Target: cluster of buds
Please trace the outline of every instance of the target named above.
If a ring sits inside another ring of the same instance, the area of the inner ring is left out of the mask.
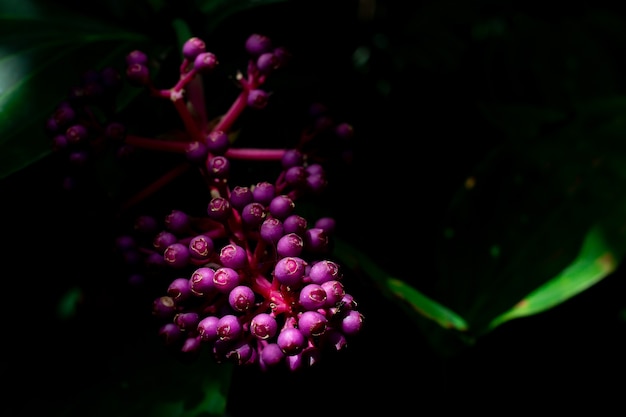
[[[270,93],[263,89],[267,77],[288,63],[291,54],[284,48],[275,46],[265,35],[253,34],[246,40],[245,49],[249,58],[246,72],[235,74],[240,91],[229,109],[215,122],[208,121],[195,79],[210,75],[219,63],[215,54],[208,52],[204,41],[195,36],[184,43],[178,79],[171,88],[163,89],[154,85],[148,55],[138,49],[127,54],[125,76],[131,85],[146,89],[153,98],[171,100],[182,122],[184,130],[172,140],[133,135],[119,121],[98,121],[88,109],[95,104],[111,103],[110,95],[119,90],[120,77],[110,69],[97,73],[81,86],[80,91],[55,111],[48,123],[55,149],[69,156],[70,160],[84,166],[90,155],[107,144],[114,144],[119,154],[145,149],[185,155],[185,163],[152,184],[125,205],[135,204],[190,168],[199,172],[207,188],[194,197],[202,203],[201,215],[174,208],[162,219],[149,215],[139,215],[133,222],[132,230],[118,235],[115,248],[130,270],[131,281],[138,282],[157,270],[169,277],[160,295],[153,300],[152,315],[159,321],[158,331],[167,345],[187,355],[199,354],[206,345],[218,362],[228,361],[243,365],[257,364],[264,369],[282,364],[293,370],[316,363],[324,349],[337,350],[345,348],[348,339],[360,331],[363,319],[352,296],[346,292],[341,266],[332,259],[332,241],[336,221],[332,217],[306,218],[297,209],[297,201],[303,197],[320,195],[327,188],[328,180],[323,161],[327,154],[321,148],[329,141],[348,143],[354,134],[349,123],[336,123],[319,104],[311,105],[310,112],[313,122],[290,149],[235,148],[232,138],[233,124],[245,110],[256,111],[266,108]],[[277,177],[244,184],[232,184],[232,168],[234,160],[274,162],[279,168]],[[101,91],[113,91],[106,96]]]

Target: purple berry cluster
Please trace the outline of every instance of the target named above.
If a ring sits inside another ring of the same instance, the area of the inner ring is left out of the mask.
[[[151,61],[146,53],[136,49],[126,56],[125,78],[133,86],[146,89],[152,97],[171,101],[182,122],[183,130],[171,140],[133,135],[109,113],[97,120],[90,110],[105,103],[111,109],[115,94],[122,79],[117,72],[109,70],[94,74],[81,85],[81,94],[76,94],[54,112],[47,125],[55,148],[81,164],[107,144],[112,144],[119,155],[145,150],[167,152],[184,156],[184,164],[150,185],[124,206],[135,204],[191,167],[199,172],[206,187],[196,198],[203,207],[197,212],[174,208],[163,217],[141,215],[134,218],[131,230],[117,236],[116,249],[131,272],[131,282],[142,283],[158,273],[165,276],[162,289],[152,303],[152,314],[158,321],[158,333],[169,347],[188,355],[198,354],[204,349],[209,350],[218,362],[257,364],[264,370],[282,364],[293,371],[316,363],[324,349],[342,350],[349,338],[360,331],[364,319],[352,297],[346,290],[340,265],[332,259],[332,239],[336,221],[331,217],[307,218],[299,212],[296,203],[303,198],[319,196],[329,184],[323,161],[329,157],[324,145],[348,142],[354,136],[351,124],[335,122],[323,105],[315,102],[308,111],[312,121],[291,149],[235,148],[232,135],[233,125],[244,111],[259,111],[267,106],[271,94],[263,88],[268,77],[285,66],[292,56],[284,47],[276,47],[265,35],[253,34],[245,41],[245,50],[249,58],[246,73],[236,73],[239,92],[231,106],[221,117],[209,121],[195,79],[211,75],[219,64],[218,58],[207,50],[204,40],[194,37],[182,45],[179,78],[171,88],[163,89],[156,87],[151,72]],[[232,184],[233,161],[264,161],[278,165],[278,175],[243,184]]]

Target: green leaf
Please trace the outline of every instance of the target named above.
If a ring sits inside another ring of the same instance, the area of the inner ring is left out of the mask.
[[[595,227],[588,232],[580,252],[574,261],[558,275],[538,288],[520,301],[511,309],[495,318],[489,326],[491,330],[507,321],[517,318],[536,314],[551,308],[584,291],[610,274],[616,269],[623,254],[615,251],[607,241],[599,228]]]
[[[23,6],[12,10],[4,4],[0,7],[0,178],[4,178],[49,154],[51,150],[50,141],[45,132],[45,122],[54,109],[66,96],[70,88],[78,82],[81,73],[89,69],[99,69],[107,65],[122,65],[124,54],[143,45],[148,39],[144,34],[126,31],[86,16],[72,14],[66,10],[56,9],[52,12],[32,2],[26,2]]]
[[[341,262],[351,269],[360,270],[367,274],[386,297],[406,308],[410,316],[417,313],[421,316],[433,321],[443,328],[457,330],[462,332],[467,330],[468,326],[464,319],[453,311],[425,295],[405,282],[388,274],[366,255],[355,247],[336,237],[334,252]]]

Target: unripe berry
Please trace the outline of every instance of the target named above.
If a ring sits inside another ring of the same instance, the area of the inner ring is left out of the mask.
[[[139,86],[147,86],[150,82],[150,73],[148,67],[142,64],[137,63],[127,66],[126,75],[128,80],[132,85]]]
[[[309,277],[312,283],[321,284],[328,281],[335,280],[339,280],[341,277],[338,264],[332,261],[327,260],[323,260],[315,263],[311,266],[309,273]]]
[[[250,332],[255,336],[260,339],[265,340],[271,338],[276,334],[278,327],[277,321],[274,317],[267,313],[260,313],[254,317],[251,321],[250,326]]]
[[[302,252],[304,246],[304,242],[302,238],[298,235],[294,233],[288,233],[280,238],[277,242],[276,247],[277,252],[280,257],[288,257],[299,256]]]
[[[217,327],[219,320],[219,318],[215,316],[208,316],[199,321],[197,326],[197,330],[200,336],[202,341],[214,342],[217,338]]]
[[[307,220],[302,216],[296,214],[292,214],[287,217],[283,220],[283,224],[285,233],[294,233],[300,236],[300,237],[304,237],[308,224]]]
[[[218,65],[218,61],[216,57],[213,53],[207,52],[202,52],[197,55],[194,61],[194,68],[199,72],[205,73],[210,71],[214,69]]]
[[[154,300],[152,306],[152,314],[159,318],[169,318],[174,316],[176,310],[176,306],[173,298],[169,296],[163,296]]]
[[[189,283],[189,279],[185,278],[175,278],[170,284],[167,289],[167,295],[171,297],[175,303],[179,304],[189,298],[193,294],[190,287]]]
[[[183,333],[177,325],[173,323],[167,323],[159,328],[158,334],[163,340],[164,344],[167,346],[171,346],[180,339]]]
[[[215,288],[220,292],[224,293],[228,293],[234,288],[240,284],[240,278],[238,273],[234,269],[227,267],[223,267],[216,270],[213,276],[213,283]]]
[[[189,280],[189,285],[191,290],[195,295],[202,296],[209,294],[215,291],[215,286],[213,280],[214,275],[215,271],[208,267],[200,267],[193,272]]]
[[[253,291],[250,287],[243,285],[239,285],[231,290],[228,296],[228,300],[231,307],[236,311],[241,313],[247,311],[254,305],[255,301],[255,295]]]
[[[277,243],[284,234],[284,230],[282,222],[278,219],[274,217],[270,217],[263,221],[260,227],[260,233],[261,237],[265,242],[270,243]]]
[[[213,157],[207,158],[206,166],[209,173],[213,178],[222,179],[226,179],[230,172],[230,161],[226,157],[222,156],[215,156]]]
[[[210,152],[216,155],[223,155],[228,149],[230,145],[229,138],[225,132],[221,131],[211,131],[207,136],[206,145]]]
[[[146,65],[148,61],[148,57],[147,57],[146,53],[143,52],[139,50],[134,50],[132,51],[126,55],[126,62],[128,66],[133,66],[131,65],[137,64]]]
[[[325,306],[327,301],[327,294],[325,290],[321,285],[317,284],[308,284],[300,290],[299,298],[299,302],[302,307],[306,310],[316,310]]]
[[[321,284],[322,288],[326,291],[327,296],[326,301],[326,307],[334,307],[337,303],[341,302],[345,294],[345,290],[343,284],[335,279],[330,281],[326,281]]]
[[[210,218],[219,221],[223,221],[227,220],[231,213],[232,209],[230,203],[226,198],[222,197],[215,197],[210,200],[207,209],[207,213]]]
[[[268,367],[272,367],[280,363],[284,359],[285,355],[283,351],[278,344],[274,343],[269,343],[262,348],[260,359],[262,366]]]
[[[231,206],[238,210],[240,210],[246,205],[252,202],[254,198],[252,191],[249,187],[235,186],[232,190],[229,198]]]
[[[271,52],[267,52],[262,54],[257,58],[256,65],[259,71],[264,74],[268,74],[275,70],[279,68],[280,62],[276,56]]]
[[[191,257],[189,249],[187,245],[180,243],[174,243],[166,248],[163,254],[163,257],[166,263],[171,266],[177,268],[181,268],[187,265]]]
[[[216,329],[218,338],[223,341],[230,341],[238,339],[243,333],[243,328],[239,322],[237,317],[231,314],[227,314],[219,319],[217,325],[217,329]]]
[[[264,182],[260,182],[255,185],[252,190],[253,194],[254,200],[255,201],[266,206],[268,205],[275,196],[275,185],[269,182],[265,181]]]
[[[316,311],[305,311],[298,319],[298,328],[302,333],[306,337],[318,337],[324,334],[327,328],[327,319],[320,313]]]
[[[172,232],[168,231],[160,231],[154,238],[152,242],[154,248],[157,252],[162,254],[171,244],[177,243],[178,239]]]
[[[261,89],[252,89],[249,93],[247,102],[249,106],[255,109],[262,109],[266,107],[268,103],[269,99],[269,94],[265,91]]]
[[[295,204],[291,198],[286,195],[279,195],[274,197],[270,203],[268,208],[271,215],[279,219],[283,220],[291,214],[295,208]]]
[[[205,52],[206,47],[205,42],[201,39],[197,37],[192,37],[185,42],[182,48],[182,54],[184,58],[190,61],[194,61],[197,56],[201,53]]]
[[[88,135],[88,132],[86,127],[80,124],[76,124],[67,128],[65,135],[69,144],[76,144],[84,142]]]
[[[350,310],[342,320],[341,323],[341,329],[345,335],[353,335],[359,332],[362,326],[363,317],[358,311],[354,310]]]
[[[195,259],[202,260],[208,260],[213,253],[214,249],[214,243],[212,239],[208,236],[204,235],[197,235],[192,238],[189,243],[189,248],[191,257]]]
[[[274,269],[274,277],[282,284],[292,286],[300,283],[305,272],[306,262],[302,259],[298,257],[285,257],[278,261]]]
[[[267,214],[265,207],[261,203],[253,202],[246,205],[241,211],[241,217],[244,223],[248,226],[252,228],[257,228],[263,223],[266,218]]]
[[[172,210],[165,218],[165,225],[169,231],[175,234],[181,234],[185,232],[189,229],[190,219],[188,215],[182,211],[178,210]]]
[[[232,244],[226,244],[221,250],[219,256],[220,261],[223,266],[235,269],[239,269],[245,267],[248,263],[247,255],[246,250],[242,247],[238,245]]]
[[[299,353],[304,349],[306,342],[306,338],[299,329],[295,328],[284,328],[279,334],[277,338],[277,344],[285,354],[285,355],[290,356],[295,355]]]
[[[173,321],[180,329],[184,331],[188,331],[196,328],[199,320],[198,314],[194,312],[183,312],[175,315]]]
[[[264,35],[255,33],[248,37],[245,43],[245,48],[248,53],[253,57],[257,57],[264,53],[272,50],[272,43],[269,37]]]

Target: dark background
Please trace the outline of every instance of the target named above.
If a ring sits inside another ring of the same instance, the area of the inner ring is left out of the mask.
[[[275,81],[276,109],[295,113],[282,120],[281,131],[295,130],[296,114],[313,99],[324,100],[337,115],[355,126],[354,159],[351,167],[335,167],[326,204],[338,220],[339,232],[387,268],[431,295],[439,292],[434,247],[451,197],[483,156],[506,139],[506,129],[494,125],[481,110],[480,103],[567,107],[570,96],[567,82],[577,84],[587,97],[624,93],[625,11],[606,2],[583,2],[572,5],[509,1],[375,2],[373,14],[366,13],[368,1],[279,3],[229,17],[216,28],[207,42],[225,62],[236,62],[242,40],[251,32],[264,30],[292,49],[296,58],[283,83]],[[367,413],[398,415],[550,409],[570,412],[585,404],[621,412],[626,342],[624,269],[620,268],[602,282],[550,311],[507,323],[452,357],[442,356],[403,311],[381,295],[373,285],[355,275],[349,285],[366,318],[364,330],[346,350],[306,372],[265,374],[253,369],[236,369],[229,394],[228,415],[235,417],[257,412],[272,415]],[[4,286],[6,299],[2,370],[5,377],[6,415],[107,415],[92,406],[100,401],[117,402],[117,415],[144,415],[122,382],[138,369],[171,366],[166,352],[159,348],[147,308],[152,295],[129,289],[109,255],[116,225],[107,198],[94,191],[80,198],[58,192],[57,160],[48,157],[2,181],[4,233]],[[595,60],[578,41],[565,35],[589,30],[589,16],[596,14],[604,60]],[[69,319],[58,319],[59,300],[74,288],[82,289],[77,315]],[[174,9],[200,30],[203,18],[193,14],[191,3],[168,7],[159,18],[165,20]],[[259,121],[261,134],[270,142],[278,116]],[[366,63],[360,63],[357,51],[370,54]],[[73,6],[93,14],[93,9],[76,2]],[[566,72],[576,61],[584,71]],[[163,372],[169,383],[178,375]],[[147,29],[160,33],[144,20]]]

